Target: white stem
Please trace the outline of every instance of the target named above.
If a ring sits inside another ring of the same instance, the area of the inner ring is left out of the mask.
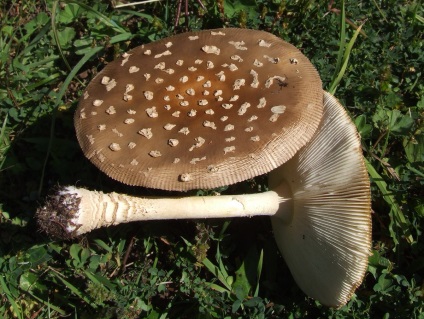
[[[262,215],[270,216],[275,214],[279,209],[282,200],[277,193],[273,191],[255,194],[170,198],[144,198],[115,193],[106,193],[68,186],[60,189],[44,206],[39,209],[38,214],[40,226],[48,232],[61,237],[74,237],[101,227],[136,221],[151,220],[178,219],[219,218],[238,217],[246,217]],[[57,227],[66,234],[58,234],[57,231],[52,231],[52,227]]]

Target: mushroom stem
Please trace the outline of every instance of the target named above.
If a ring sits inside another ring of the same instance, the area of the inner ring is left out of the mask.
[[[270,216],[276,213],[280,208],[280,203],[286,201],[281,196],[282,194],[272,191],[254,194],[213,196],[203,197],[199,196],[174,198],[144,198],[115,193],[106,193],[69,186],[59,187],[56,191],[37,212],[40,228],[52,235],[62,238],[72,238],[102,227],[137,221],[175,219],[219,218],[238,217],[248,217],[262,215]],[[280,188],[287,190],[289,188],[282,187]]]

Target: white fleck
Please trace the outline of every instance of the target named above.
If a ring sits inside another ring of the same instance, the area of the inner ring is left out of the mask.
[[[253,63],[254,66],[258,67],[262,67],[263,65],[263,63],[256,59],[255,59]]]
[[[205,99],[201,99],[203,100],[198,100],[198,105],[200,106],[204,106],[208,104],[208,101]]]
[[[105,124],[101,124],[97,126],[98,130],[101,131],[105,130],[106,129],[106,125]]]
[[[208,127],[214,129],[215,131],[216,127],[215,123],[207,120],[206,119],[203,123],[204,128],[205,127]]]
[[[156,78],[155,81],[155,83],[160,84],[164,82],[164,79],[160,78]]]
[[[126,63],[128,62],[129,58],[132,54],[124,53],[122,55],[123,59],[124,58],[121,63],[121,67],[122,66]]]
[[[131,109],[128,109],[127,112],[128,114],[132,114],[130,115],[136,114],[136,111]]]
[[[189,151],[193,151],[195,148],[199,148],[204,144],[206,140],[203,138],[199,136],[194,139],[196,143],[191,146],[189,150]]]
[[[110,106],[108,107],[110,108],[106,109],[106,114],[107,112],[110,116],[111,115],[116,113],[115,107],[114,109],[114,106]]]
[[[151,50],[146,50],[145,52],[144,50],[144,55],[151,55]]]
[[[150,79],[151,75],[149,73],[145,73],[144,76],[146,81],[148,81]]]
[[[255,142],[259,141],[260,139],[260,137],[258,136],[254,136],[249,139]]]
[[[158,113],[155,106],[154,106],[150,108],[148,108],[147,107],[146,112],[149,117],[154,118],[158,117]]]
[[[193,72],[197,71],[197,68],[192,66],[187,69],[191,72]]]
[[[135,159],[134,159],[129,163],[134,166],[135,166],[139,164],[139,162]]]
[[[158,64],[154,66],[154,69],[164,70],[165,68],[165,62],[162,62],[158,63]]]
[[[134,73],[139,71],[140,69],[139,68],[135,66],[131,66],[129,69],[129,73]]]
[[[207,69],[210,69],[214,68],[214,63],[211,61],[207,61]]]
[[[89,95],[88,91],[85,91],[83,95],[84,99],[86,99],[90,96]]]
[[[229,44],[233,45],[236,49],[241,50],[247,50],[247,47],[243,46],[245,45],[245,42],[243,41],[229,41]]]
[[[87,137],[90,144],[94,144],[95,140],[93,136],[91,135],[86,135],[86,137]]]
[[[180,162],[180,158],[174,158],[173,163],[175,164],[179,162]]]
[[[259,99],[259,105],[258,103],[257,108],[264,108],[266,105],[266,101],[265,97],[263,97]]]
[[[85,112],[81,112],[80,115],[80,119],[86,119],[87,117],[86,118],[86,113]]]
[[[224,150],[224,155],[230,152],[234,152],[235,150],[235,146],[228,146],[230,147],[225,147]]]
[[[228,116],[223,116],[219,119],[223,122],[225,122],[228,118]]]
[[[94,105],[92,106],[98,106],[102,105],[103,101],[104,100],[100,100],[96,99],[97,100],[94,100],[92,104]]]
[[[203,87],[211,87],[211,81],[209,80],[207,81],[203,84]]]
[[[176,139],[169,139],[168,141],[168,145],[172,146],[173,147],[177,146],[179,143],[180,142]]]
[[[181,100],[185,99],[184,98],[184,96],[180,94],[177,94],[176,97]]]
[[[252,132],[253,131],[253,127],[251,126],[249,127],[248,127],[244,130],[247,132]]]
[[[218,55],[220,54],[220,50],[219,48],[215,46],[206,45],[202,47],[202,49],[205,53],[210,54],[214,54]]]
[[[143,93],[146,99],[148,100],[152,100],[153,98],[153,92],[149,91],[144,91]]]
[[[173,44],[172,42],[167,42],[165,45],[166,48],[170,48]]]
[[[114,79],[110,80],[106,85],[106,90],[109,91],[114,88],[117,84],[116,80]]]
[[[109,146],[109,148],[113,151],[117,151],[121,150],[121,148],[119,144],[117,143],[111,143]]]
[[[171,68],[170,68],[163,70],[165,73],[170,74],[174,74],[175,72],[175,70]]]
[[[164,127],[165,130],[169,130],[168,131],[173,129],[176,125],[175,124],[167,123]]]
[[[193,178],[191,174],[187,173],[184,173],[179,176],[180,181],[184,182],[188,182],[192,180]]]
[[[203,80],[204,78],[204,76],[197,76],[196,81],[198,82]]]
[[[221,96],[219,96],[215,98],[216,102],[217,100],[218,102],[223,101],[223,97]]]
[[[133,96],[128,94],[129,93],[124,93],[123,100],[126,101],[131,101],[133,98]]]
[[[179,117],[179,116],[181,112],[179,111],[174,111],[176,112],[172,113],[172,116],[175,117]]]
[[[181,134],[188,135],[190,133],[189,129],[186,127],[181,128],[178,132],[179,133],[183,133]]]
[[[216,74],[215,74],[221,82],[225,81],[226,77],[224,71],[222,71],[220,72]]]
[[[286,108],[286,106],[282,105],[276,105],[278,106],[274,106],[271,108],[271,112],[275,114],[283,114],[285,112]]]
[[[163,97],[163,100],[168,101],[170,101],[170,97],[167,95]]]
[[[152,129],[150,128],[144,128],[140,130],[139,129],[138,134],[139,134],[147,138],[147,139],[151,139],[153,136]]]
[[[182,60],[177,60],[176,63],[176,65],[181,66],[183,65],[184,61]]]
[[[211,115],[215,114],[214,113],[213,109],[209,109],[205,111],[205,114]]]
[[[255,115],[252,115],[248,120],[248,122],[251,122],[258,119],[259,118]]]
[[[189,38],[188,36],[189,40],[196,40],[200,37],[198,36],[189,36]]]
[[[238,67],[234,64],[233,63],[229,64],[226,63],[221,66],[227,68],[231,71],[235,71],[238,70]]]
[[[231,109],[233,105],[233,104],[228,103],[224,103],[223,105],[222,103],[222,107],[225,109]]]
[[[191,88],[190,88],[186,90],[186,93],[191,96],[194,96],[195,94],[195,90]]]
[[[173,54],[168,50],[167,50],[163,52],[155,55],[154,58],[159,58],[163,56],[167,56]]]
[[[247,102],[243,103],[240,107],[238,111],[238,115],[244,115],[249,107],[251,106],[251,104]]]
[[[270,47],[271,45],[271,43],[264,41],[266,40],[260,39],[258,42],[259,46],[264,47]]]
[[[239,95],[233,95],[230,99],[229,101],[232,102],[237,101],[239,99]]]
[[[250,86],[254,88],[258,88],[259,85],[258,74],[255,70],[251,69],[253,70],[250,70],[250,74],[254,77],[253,78],[252,82]]]
[[[234,125],[230,124],[227,124],[224,129],[224,131],[230,131],[234,130]]]
[[[290,63],[293,64],[297,65],[298,64],[298,60],[295,58],[290,58]]]
[[[276,122],[278,118],[280,115],[279,113],[274,113],[269,119],[270,122]]]
[[[128,84],[126,85],[126,89],[125,93],[127,93],[133,90],[134,90],[134,85],[132,84]]]
[[[202,93],[202,95],[206,96],[210,94],[211,93],[207,90],[204,90]]]
[[[265,87],[268,88],[270,88],[273,83],[275,79],[280,83],[284,82],[286,79],[285,77],[281,76],[272,76],[270,77],[269,77],[265,83]]]
[[[164,105],[165,110],[168,110],[168,112],[171,108],[172,107],[168,104],[166,105]]]
[[[222,95],[223,91],[221,90],[215,90],[214,92],[214,96],[217,96]]]
[[[235,140],[235,137],[232,136],[228,138],[225,138],[226,143],[227,142],[231,142]]]
[[[236,79],[234,82],[233,86],[233,90],[239,90],[241,86],[244,86],[245,84],[245,79]]]
[[[239,62],[243,62],[243,59],[238,55],[235,55],[231,56],[231,59],[236,61]]]
[[[92,110],[91,115],[95,116],[96,114],[97,116],[97,112],[93,111]]]
[[[186,114],[190,117],[194,117],[197,113],[197,111],[193,109],[192,109]]]
[[[203,160],[206,160],[206,156],[205,156],[201,158],[193,158],[190,162],[190,164],[197,164],[195,163],[199,162]]]
[[[225,36],[225,33],[221,31],[211,31],[211,35],[218,35]]]
[[[136,147],[136,143],[132,142],[131,141],[128,145],[128,146],[130,149],[134,149]]]
[[[276,64],[278,63],[280,59],[278,58],[269,57],[268,55],[264,55],[263,57],[269,61],[271,63]]]
[[[129,119],[125,119],[124,122],[126,124],[132,124],[136,121],[132,118],[127,118]]]
[[[148,153],[151,157],[156,158],[162,156],[161,152],[157,150],[153,150]]]
[[[215,166],[211,165],[210,164],[207,168],[207,170],[209,173],[213,173],[218,172],[219,168]]]
[[[174,91],[175,89],[175,87],[171,85],[170,85],[166,87],[166,90],[169,91]]]
[[[103,76],[101,80],[101,84],[106,85],[109,83],[110,79],[109,77],[105,76]]]
[[[179,80],[180,82],[185,83],[188,81],[188,77],[186,76],[182,76]]]

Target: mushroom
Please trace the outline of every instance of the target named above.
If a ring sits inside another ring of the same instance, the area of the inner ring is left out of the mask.
[[[114,193],[106,194],[70,186],[58,189],[37,212],[40,227],[50,234],[64,238],[72,238],[100,227],[133,221],[160,219],[238,217],[258,215],[267,215],[271,217],[276,242],[298,285],[306,294],[328,306],[339,307],[345,304],[360,284],[366,271],[371,244],[370,185],[361,150],[360,139],[355,127],[344,109],[332,95],[324,93],[324,115],[315,135],[292,159],[269,173],[269,186],[271,190],[263,193],[244,195],[230,195],[203,197],[161,198],[137,198]]]
[[[322,116],[322,90],[320,77],[310,61],[296,48],[271,34],[261,31],[230,28],[184,33],[138,47],[107,65],[88,86],[77,108],[74,120],[78,140],[86,157],[107,175],[125,184],[168,190],[186,191],[191,189],[212,188],[235,183],[266,173],[287,161],[313,136]]]

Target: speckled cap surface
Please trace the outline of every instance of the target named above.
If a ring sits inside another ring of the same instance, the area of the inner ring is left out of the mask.
[[[109,64],[92,80],[81,98],[74,119],[78,140],[86,157],[107,175],[125,184],[170,190],[184,190],[218,187],[231,184],[266,173],[286,162],[312,137],[321,119],[323,107],[323,93],[320,77],[310,62],[298,49],[270,33],[245,29],[216,29],[180,34],[135,48]]]

